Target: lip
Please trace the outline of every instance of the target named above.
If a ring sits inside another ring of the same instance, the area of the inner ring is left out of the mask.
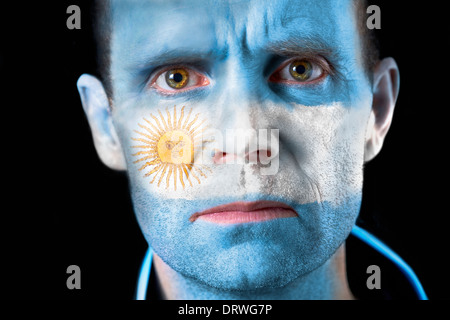
[[[219,224],[230,224],[254,222],[264,221],[281,218],[294,217],[298,217],[298,215],[293,208],[281,202],[273,201],[254,201],[250,202],[235,202],[218,206],[199,212],[194,213],[189,219],[190,223],[199,219]]]

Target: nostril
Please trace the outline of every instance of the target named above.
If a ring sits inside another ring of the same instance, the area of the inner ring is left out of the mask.
[[[266,161],[271,158],[272,153],[271,152],[270,150],[258,150],[257,153],[257,161],[261,163],[262,162]]]
[[[217,159],[222,158],[226,156],[226,153],[224,152],[220,152],[214,151],[213,156],[213,158]]]
[[[248,153],[246,157],[246,159],[247,163],[256,164],[267,164],[267,163],[271,158],[272,154],[273,153],[269,150],[261,149],[263,150],[257,150],[253,152]]]
[[[263,157],[270,158],[271,156],[271,151],[269,150],[264,150],[263,153]],[[258,156],[259,154],[259,153],[262,151],[258,151]]]
[[[215,151],[213,155],[213,162],[217,164],[221,164],[226,162],[227,154],[226,152]]]
[[[269,163],[273,154],[271,150],[267,150],[263,149],[264,150],[257,150],[253,152],[247,153],[245,157],[240,158],[239,156],[234,153],[229,153],[215,150],[215,151],[211,153],[212,159],[215,164],[230,164],[237,163],[241,163],[262,164],[264,165]]]

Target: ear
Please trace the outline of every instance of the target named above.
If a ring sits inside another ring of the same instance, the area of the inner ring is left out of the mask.
[[[112,169],[119,170],[126,170],[126,164],[120,143],[113,124],[111,113],[111,109],[107,95],[101,82],[96,77],[86,74],[82,74],[78,80],[77,85],[83,108],[88,120],[92,134],[95,147],[99,156],[103,163]]]
[[[372,108],[367,128],[366,135],[365,153],[364,158],[365,162],[372,160],[380,151],[387,133],[390,127],[392,120],[395,105],[399,91],[399,70],[394,58],[385,58],[378,63],[374,70],[373,77],[373,95]]]

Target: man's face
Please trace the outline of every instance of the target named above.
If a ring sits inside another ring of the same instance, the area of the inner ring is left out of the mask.
[[[112,116],[125,155],[134,209],[145,238],[164,262],[182,274],[221,289],[250,289],[282,286],[324,264],[348,236],[358,214],[361,198],[366,127],[371,109],[372,96],[369,82],[366,78],[352,0],[220,1],[112,1],[111,74],[114,94]],[[244,223],[215,219],[193,218],[193,214],[221,205],[237,202],[263,200],[280,202],[294,208],[296,215]],[[239,130],[278,130],[279,141],[269,140],[270,158],[280,161],[273,173],[262,174],[260,165],[229,161],[245,157],[245,150],[234,149],[218,140],[228,139],[226,131]],[[206,132],[213,127],[215,141]]]

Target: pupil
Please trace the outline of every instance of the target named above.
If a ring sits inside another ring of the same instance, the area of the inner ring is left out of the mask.
[[[301,74],[305,73],[306,69],[304,65],[298,65],[294,67],[294,71],[299,74]]]
[[[179,73],[175,73],[174,75],[173,73],[172,79],[176,82],[181,82],[183,79],[183,75]]]

